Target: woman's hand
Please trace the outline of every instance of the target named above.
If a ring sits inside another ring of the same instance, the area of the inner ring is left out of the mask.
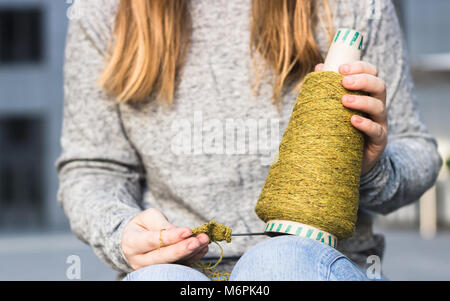
[[[155,209],[149,209],[140,213],[129,222],[123,230],[121,243],[122,251],[131,267],[135,270],[151,265],[158,264],[172,263],[176,262],[188,265],[195,263],[205,256],[208,251],[209,237],[205,233],[200,234],[195,237],[190,237],[192,234],[192,230],[186,227],[177,227],[169,223],[166,217],[159,211]]]
[[[352,125],[366,135],[361,175],[368,173],[375,165],[387,145],[388,129],[386,107],[386,86],[384,81],[378,77],[378,71],[376,67],[366,62],[360,61],[340,66],[339,72],[345,76],[342,82],[343,86],[349,90],[355,90],[367,92],[369,96],[345,95],[342,100],[343,105],[348,108],[357,110],[368,114],[369,118],[361,117],[357,115],[352,116],[351,121]],[[323,64],[318,64],[314,70],[321,71],[323,68]]]

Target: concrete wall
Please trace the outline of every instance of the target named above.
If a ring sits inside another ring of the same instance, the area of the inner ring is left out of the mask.
[[[418,105],[422,119],[432,134],[438,139],[439,151],[444,160],[450,156],[450,58],[450,41],[448,31],[450,27],[450,1],[446,0],[425,1],[417,0],[397,0],[411,59],[411,63],[416,90]],[[435,222],[438,228],[450,228],[450,179],[448,167],[443,166],[436,186],[429,191],[422,200],[421,205],[433,203],[430,208],[435,207],[435,213],[429,213],[436,216]],[[419,227],[420,211],[420,204],[413,204],[384,217],[379,218],[380,223],[406,227]]]
[[[57,176],[54,166],[54,162],[59,154],[59,139],[61,122],[63,97],[62,78],[63,52],[64,48],[67,22],[66,12],[67,6],[66,1],[44,0],[0,0],[0,7],[22,7],[37,6],[42,8],[44,15],[44,50],[42,63],[34,64],[0,65],[0,118],[7,116],[26,116],[43,118],[44,126],[44,150],[45,154],[42,175],[44,179],[45,187],[44,191],[45,195],[44,213],[45,227],[56,228],[66,227],[67,223],[60,209],[56,206]]]

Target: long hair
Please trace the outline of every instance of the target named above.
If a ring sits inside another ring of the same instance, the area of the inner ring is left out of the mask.
[[[105,56],[106,64],[99,82],[104,89],[122,102],[139,102],[152,94],[159,100],[173,103],[174,94],[190,44],[191,31],[190,0],[120,0],[112,37]],[[256,72],[255,77],[258,81],[261,71],[255,58],[255,52],[261,56],[266,66],[273,70],[273,100],[279,101],[284,87],[292,82],[298,89],[304,76],[311,71],[315,65],[323,60],[313,34],[317,23],[321,23],[331,39],[333,30],[331,13],[327,0],[323,0],[326,22],[321,15],[317,12],[317,0],[252,0],[252,18],[250,34],[250,44],[253,62]]]

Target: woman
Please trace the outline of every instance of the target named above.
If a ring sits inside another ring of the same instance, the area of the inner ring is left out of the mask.
[[[229,280],[367,280],[364,269],[369,255],[382,256],[384,245],[383,237],[372,233],[371,214],[387,214],[418,199],[435,181],[442,162],[437,152],[436,142],[421,121],[414,100],[413,88],[404,45],[394,8],[390,0],[370,1],[256,0],[252,1],[168,0],[96,0],[83,3],[80,19],[71,21],[67,41],[65,75],[65,104],[62,143],[63,152],[57,163],[60,179],[59,201],[70,221],[72,230],[82,240],[89,244],[103,261],[119,271],[127,273],[130,280],[207,280],[205,276],[188,266],[204,258],[217,258],[217,250],[208,249],[209,238],[205,233],[191,238],[191,228],[213,219],[230,226],[234,232],[261,232],[265,224],[256,217],[253,209],[268,172],[267,158],[275,151],[288,121],[302,80],[309,71],[319,70],[335,27],[348,27],[358,29],[366,37],[362,61],[340,67],[346,89],[367,91],[368,96],[344,97],[342,105],[368,113],[368,118],[352,117],[351,123],[366,135],[360,187],[360,208],[356,232],[352,238],[340,242],[337,250],[311,240],[288,236],[269,239],[262,237],[236,237],[231,244],[224,246],[224,261],[232,272]],[[246,140],[236,141],[235,132],[240,129],[251,130],[245,123],[257,120],[259,133],[270,134],[271,146],[259,136],[256,144]],[[290,261],[278,256],[289,254]],[[229,131],[230,120],[236,123]]]

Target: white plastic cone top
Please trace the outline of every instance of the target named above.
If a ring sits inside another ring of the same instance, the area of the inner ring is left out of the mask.
[[[361,58],[361,52],[363,45],[363,35],[359,32],[355,30],[346,28],[340,28],[336,33],[329,50],[325,61],[323,71],[333,71],[339,73],[339,67],[344,64],[359,61]]]

